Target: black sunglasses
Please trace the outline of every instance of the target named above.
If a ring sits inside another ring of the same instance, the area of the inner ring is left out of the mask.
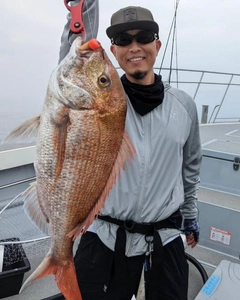
[[[112,45],[122,46],[126,46],[131,44],[134,39],[140,44],[147,44],[152,42],[157,39],[158,39],[158,34],[155,33],[150,31],[140,31],[135,35],[131,35],[127,33],[121,33],[113,37],[111,40]]]

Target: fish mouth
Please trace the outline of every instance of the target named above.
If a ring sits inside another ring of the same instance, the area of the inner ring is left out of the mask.
[[[80,37],[79,37],[74,41],[75,43],[75,52],[81,56],[79,57],[84,57],[89,58],[95,53],[100,52],[103,50],[100,46],[98,49],[94,49],[94,50],[90,48],[81,48],[87,43],[84,43],[83,39]]]

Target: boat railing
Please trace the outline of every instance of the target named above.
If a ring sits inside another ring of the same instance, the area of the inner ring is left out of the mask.
[[[195,101],[202,102],[203,98],[206,103],[205,98],[214,98],[215,105],[211,104],[212,108],[212,113],[210,117],[207,122],[209,123],[222,122],[227,122],[235,121],[240,122],[240,113],[238,109],[234,109],[234,105],[239,105],[238,97],[240,92],[240,74],[229,73],[223,72],[217,72],[201,70],[181,69],[174,69],[170,70],[167,68],[162,68],[161,72],[163,79],[167,81],[172,85],[178,88],[183,88],[188,91]],[[231,115],[227,115],[223,111],[224,106],[228,106],[232,107]],[[164,78],[167,74],[168,78]]]
[[[202,110],[202,123],[236,122],[240,122],[239,98],[240,92],[240,74],[221,72],[217,72],[202,70],[167,68],[154,68],[156,74],[161,74],[164,82],[168,82],[174,87],[184,90],[191,96],[198,106],[198,111]],[[122,73],[121,69],[117,67],[120,74]],[[207,116],[211,112],[210,118]]]
[[[3,185],[0,186],[0,190],[1,190],[12,187],[25,183],[31,182],[35,180],[37,178],[34,176],[23,180],[18,180],[18,181]]]

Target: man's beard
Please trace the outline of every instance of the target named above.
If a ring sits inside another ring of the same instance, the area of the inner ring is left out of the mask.
[[[146,76],[147,72],[137,71],[134,73],[129,75],[132,77],[137,80],[141,80],[142,79]]]

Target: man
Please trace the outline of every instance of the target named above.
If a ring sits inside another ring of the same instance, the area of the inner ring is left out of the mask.
[[[111,41],[111,50],[121,67],[125,72],[121,79],[125,90],[128,103],[128,107],[125,127],[136,150],[138,156],[120,173],[120,179],[112,189],[99,216],[82,237],[75,258],[75,265],[83,300],[130,300],[137,291],[142,270],[144,264],[146,287],[146,300],[187,300],[188,280],[188,267],[185,256],[183,243],[179,234],[182,223],[187,236],[187,244],[195,248],[199,238],[199,228],[197,220],[196,194],[201,160],[201,150],[197,112],[195,104],[187,94],[168,85],[162,83],[161,76],[154,74],[153,66],[161,46],[158,34],[159,28],[150,11],[141,7],[129,6],[118,11],[111,17],[111,26],[107,28],[107,34]]]

